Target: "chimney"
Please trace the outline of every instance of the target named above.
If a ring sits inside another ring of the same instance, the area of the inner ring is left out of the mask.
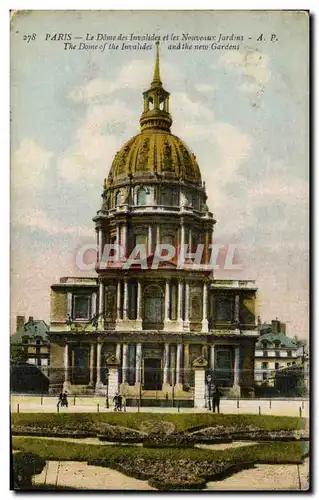
[[[286,324],[284,323],[280,323],[280,331],[284,333],[285,336],[286,334]]]
[[[29,316],[28,322],[33,322],[33,316]]]
[[[24,326],[25,322],[25,316],[17,316],[16,319],[16,331],[17,331],[22,327]]]
[[[280,333],[280,320],[279,322],[277,317],[276,320],[272,320],[271,322],[272,326],[272,333],[275,334]]]

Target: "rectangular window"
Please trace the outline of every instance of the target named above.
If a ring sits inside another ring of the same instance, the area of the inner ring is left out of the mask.
[[[263,351],[263,357],[268,357],[268,351],[264,350],[266,351]]]
[[[91,296],[85,295],[77,295],[75,296],[74,297],[73,318],[73,319],[78,320],[89,320],[91,316]]]
[[[262,362],[262,369],[268,369],[268,362]]]
[[[232,302],[230,299],[226,298],[224,299],[219,299],[217,303],[217,321],[222,322],[230,322],[232,319]]]
[[[263,379],[264,381],[267,380],[267,374],[265,371],[263,374]]]

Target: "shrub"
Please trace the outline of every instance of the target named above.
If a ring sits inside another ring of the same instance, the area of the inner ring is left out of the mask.
[[[35,453],[31,452],[22,452],[24,451],[13,454],[13,469],[14,489],[28,489],[32,488],[32,476],[41,473],[46,463],[45,460]]]
[[[159,490],[163,491],[182,490],[190,490],[194,489],[197,490],[205,488],[206,484],[206,479],[194,476],[189,476],[186,480],[182,480],[182,479],[178,477],[169,479],[165,478],[157,477],[152,478],[148,480],[149,485],[154,487]]]

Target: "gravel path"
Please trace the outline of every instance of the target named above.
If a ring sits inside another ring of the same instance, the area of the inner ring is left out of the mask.
[[[155,490],[147,482],[126,476],[120,472],[107,468],[87,465],[85,462],[79,462],[67,461],[63,462],[53,461],[49,461],[41,474],[34,477],[33,484],[46,484],[63,486],[67,486],[72,488],[88,490]]]
[[[208,482],[206,490],[229,490],[236,491],[259,490],[269,491],[272,490],[307,490],[308,486],[307,477],[309,473],[309,459],[307,458],[302,465],[258,465],[254,468],[241,471],[222,481]],[[299,475],[298,473],[299,466]],[[299,482],[300,475],[300,484]]]

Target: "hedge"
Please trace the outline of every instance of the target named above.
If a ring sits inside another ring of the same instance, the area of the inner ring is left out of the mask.
[[[182,413],[177,414],[135,413],[115,413],[108,413],[26,413],[12,414],[12,425],[18,425],[56,427],[68,426],[70,429],[74,428],[79,432],[84,430],[92,433],[92,424],[97,423],[107,423],[113,425],[118,425],[129,428],[139,430],[144,422],[171,422],[175,427],[176,431],[212,426],[232,426],[244,427],[250,425],[265,430],[296,430],[305,428],[305,419],[297,417],[241,414],[234,414]]]
[[[44,459],[37,454],[31,451],[20,451],[20,452],[13,454],[12,462],[13,466],[13,475],[14,489],[28,489],[32,488],[32,479],[33,475],[36,475],[41,473],[45,466],[46,462]]]
[[[195,448],[157,448],[129,447],[111,446],[100,446],[79,444],[75,443],[71,445],[61,440],[45,439],[45,447],[42,439],[19,437],[13,437],[13,449],[30,450],[39,454],[44,460],[52,460],[85,461],[90,465],[113,468],[127,475],[143,480],[148,480],[150,484],[158,489],[167,491],[174,490],[202,489],[208,480],[216,480],[233,473],[244,468],[253,467],[255,463],[264,463],[279,464],[283,463],[300,464],[307,451],[306,443],[261,443],[253,446],[220,450],[211,450]]]

